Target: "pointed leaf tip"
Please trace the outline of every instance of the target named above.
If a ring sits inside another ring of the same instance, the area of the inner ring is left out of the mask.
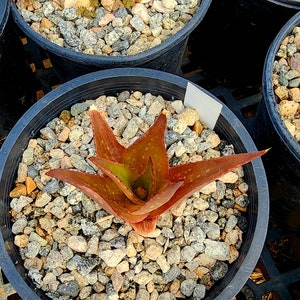
[[[228,172],[236,168],[254,160],[265,154],[269,149],[253,152],[236,154],[228,156],[223,156],[206,160],[199,161],[194,163],[189,163],[170,168],[169,178],[173,183],[184,179],[184,184],[180,187],[169,201],[149,214],[151,216],[155,216],[159,215],[183,199],[187,198],[207,184],[217,179]]]
[[[95,145],[96,155],[100,157],[114,161],[119,161],[120,158],[125,148],[118,141],[116,137],[107,122],[105,118],[104,113],[93,109],[89,111],[93,133],[94,143]]]
[[[96,106],[93,104],[91,104],[89,109],[90,111],[94,110],[98,110]]]

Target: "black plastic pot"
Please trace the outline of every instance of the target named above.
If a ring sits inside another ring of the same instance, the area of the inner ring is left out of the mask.
[[[8,0],[5,1],[4,0],[0,8],[0,37],[2,37],[4,29],[6,25],[9,15],[9,4]]]
[[[14,237],[11,231],[10,202],[8,195],[13,186],[19,162],[22,155],[22,151],[26,146],[29,139],[38,135],[41,128],[60,113],[64,109],[68,109],[72,104],[97,97],[102,94],[108,94],[113,95],[124,90],[139,90],[144,93],[149,92],[157,95],[159,94],[168,99],[184,99],[186,89],[188,81],[181,77],[160,71],[140,68],[123,68],[117,69],[103,70],[85,75],[67,82],[49,93],[37,102],[27,111],[10,132],[1,149],[0,172],[0,226],[1,230],[0,241],[0,258],[1,266],[8,279],[22,298],[32,300],[42,298],[46,298],[41,291],[36,291],[33,285],[28,279],[16,246],[13,241]],[[267,231],[269,207],[268,187],[264,169],[261,159],[258,159],[244,166],[246,181],[249,185],[249,205],[247,213],[248,229],[244,236],[239,258],[231,265],[227,274],[222,280],[214,285],[213,289],[208,292],[206,299],[231,299],[241,290],[255,266],[262,250]],[[256,147],[250,136],[240,121],[227,107],[223,106],[222,112],[217,122],[215,130],[221,137],[234,144],[236,152],[246,152],[255,151]],[[206,93],[218,101],[214,96],[202,89]]]
[[[59,77],[62,82],[67,81],[81,75],[94,71],[105,69],[121,67],[141,67],[162,70],[170,73],[181,74],[181,65],[189,35],[203,19],[210,5],[211,0],[202,0],[201,4],[198,10],[191,20],[185,25],[183,29],[159,45],[153,48],[135,55],[125,56],[100,56],[81,53],[59,46],[46,39],[36,32],[27,24],[19,13],[15,4],[12,1],[12,14],[15,21],[28,38],[29,38],[36,44],[45,50],[50,58],[53,66]]]
[[[238,0],[217,0],[212,2],[211,6],[204,19],[191,34],[188,44],[191,51],[190,59],[202,69],[210,77],[226,84],[246,86],[253,85],[260,85],[264,61],[269,46],[280,29],[297,11],[299,7],[299,1]],[[298,1],[298,7],[295,5]]]
[[[0,140],[7,134],[9,130],[21,115],[22,111],[30,106],[35,99],[34,90],[33,75],[26,59],[25,52],[21,41],[14,28],[14,24],[10,16],[10,0],[2,0],[0,7],[0,102],[1,106],[0,117],[6,120],[2,122],[0,128]],[[13,111],[13,118],[7,116],[7,111]]]
[[[291,135],[283,123],[276,103],[272,81],[273,67],[275,56],[283,39],[290,34],[295,26],[299,26],[300,22],[300,12],[298,12],[281,29],[273,41],[266,56],[263,74],[263,79],[262,83],[263,89],[263,98],[259,105],[256,117],[256,121],[254,137],[256,144],[260,147],[272,147],[271,151],[263,158],[266,168],[268,179],[270,184],[271,216],[275,222],[291,228],[300,230],[300,222],[299,218],[300,210],[300,145]]]

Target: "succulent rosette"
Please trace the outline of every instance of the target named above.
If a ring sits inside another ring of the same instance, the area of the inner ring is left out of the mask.
[[[93,131],[96,155],[88,159],[102,171],[96,174],[65,169],[55,169],[47,171],[47,175],[75,186],[96,202],[109,213],[131,224],[134,229],[142,235],[146,236],[155,229],[158,217],[180,201],[187,198],[206,185],[230,171],[263,155],[268,150],[237,154],[183,164],[176,166],[170,166],[165,145],[165,135],[167,118],[165,114],[161,113],[153,125],[146,132],[127,148],[120,144],[105,119],[104,113],[92,108],[89,112]]]

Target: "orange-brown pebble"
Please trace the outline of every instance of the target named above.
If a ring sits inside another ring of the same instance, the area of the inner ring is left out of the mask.
[[[23,234],[21,235],[16,235],[14,239],[14,244],[19,247],[22,248],[26,247],[27,246],[29,242],[29,238],[28,235]]]
[[[68,123],[71,117],[71,115],[70,111],[66,110],[63,110],[60,115],[59,118],[64,122]]]
[[[23,184],[18,184],[9,194],[10,197],[13,198],[19,198],[21,196],[26,196],[27,194],[27,190],[25,185]]]
[[[110,277],[115,271],[115,268],[113,267],[107,267],[105,270],[105,274]]]
[[[26,177],[25,183],[27,192],[27,194],[29,194],[34,190],[35,190],[37,186],[33,179],[30,177]]]
[[[41,227],[37,226],[35,229],[37,234],[42,237],[45,237],[45,233],[43,229]]]
[[[53,23],[48,19],[44,17],[44,18],[41,19],[41,25],[46,28],[49,29],[53,26]]]
[[[202,135],[201,134],[204,128],[200,121],[198,120],[194,123],[193,127],[193,131],[195,131],[198,135]]]
[[[175,279],[171,284],[169,288],[169,291],[173,294],[175,294],[179,291],[180,287],[180,281],[177,279]]]
[[[201,278],[210,271],[209,270],[209,269],[205,267],[201,266],[197,267],[194,271],[194,273],[199,277],[197,278]]]
[[[226,236],[226,232],[224,229],[221,234],[221,240],[225,240]]]
[[[242,212],[246,212],[247,211],[247,207],[243,207],[237,204],[236,205],[235,203],[234,208]]]

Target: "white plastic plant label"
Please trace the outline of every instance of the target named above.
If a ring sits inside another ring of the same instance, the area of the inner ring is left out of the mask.
[[[188,82],[185,95],[184,102],[185,106],[195,108],[199,113],[200,117],[200,121],[207,126],[212,129],[214,129],[216,123],[221,112],[223,106],[213,98],[198,88],[194,85],[192,83]]]

